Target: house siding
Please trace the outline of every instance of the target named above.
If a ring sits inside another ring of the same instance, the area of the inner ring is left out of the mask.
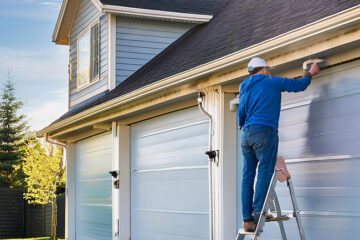
[[[99,94],[99,91],[103,92],[105,90],[108,80],[108,73],[107,66],[108,62],[107,58],[108,50],[107,52],[108,40],[108,20],[107,15],[102,14],[90,0],[80,0],[70,36],[70,53],[71,75],[69,86],[70,90],[70,108],[87,99]],[[90,24],[94,23],[99,18],[100,30],[100,64],[99,81],[79,91],[76,91],[77,65],[77,41],[83,32],[88,28]]]
[[[149,20],[121,17],[117,17],[116,22],[116,86],[123,81],[141,67],[167,47],[192,27],[193,25],[191,24],[168,22],[153,20]]]

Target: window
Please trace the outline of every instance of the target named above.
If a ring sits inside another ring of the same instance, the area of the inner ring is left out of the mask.
[[[97,80],[99,76],[99,46],[100,48],[99,39],[99,23],[94,24],[88,32],[81,36],[78,41],[78,55],[77,78],[77,88],[83,87]]]

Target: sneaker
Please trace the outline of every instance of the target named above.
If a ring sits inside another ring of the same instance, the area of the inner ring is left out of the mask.
[[[254,232],[256,230],[256,226],[255,221],[251,220],[252,221],[245,221],[243,225],[243,228],[245,232]]]

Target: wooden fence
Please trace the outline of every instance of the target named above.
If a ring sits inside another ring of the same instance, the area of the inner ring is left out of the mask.
[[[23,199],[23,189],[18,189],[0,188],[0,239],[30,237],[37,237],[50,236],[51,226],[51,204],[43,205],[37,205],[27,204],[26,200]],[[57,199],[58,211],[58,217],[57,234],[59,238],[64,238],[65,232],[65,194],[61,194]]]

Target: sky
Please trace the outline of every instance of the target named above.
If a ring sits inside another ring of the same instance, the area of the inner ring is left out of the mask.
[[[68,47],[54,44],[51,37],[54,29],[61,5],[62,0],[0,0],[1,5],[0,12],[0,87],[3,88],[3,83],[5,79],[9,68],[15,85],[16,96],[24,102],[24,106],[20,112],[27,116],[28,124],[32,130],[39,130],[48,125],[60,116],[67,111],[67,90],[68,76],[67,72],[68,56]]]

